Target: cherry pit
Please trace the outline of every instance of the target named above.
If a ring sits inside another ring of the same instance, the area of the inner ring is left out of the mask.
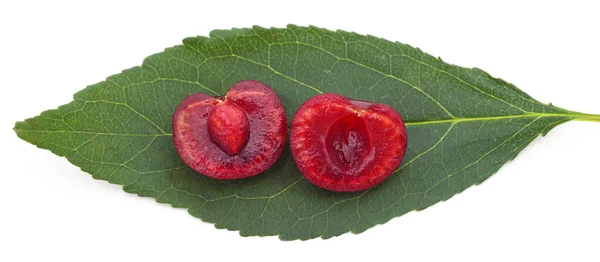
[[[328,190],[340,192],[350,192],[366,190],[380,184],[396,170],[404,157],[407,145],[406,128],[400,115],[391,107],[385,104],[356,100],[337,94],[320,94],[309,99],[302,104],[293,117],[290,130],[290,146],[293,158],[299,170],[308,181],[317,186]],[[233,85],[224,97],[213,97],[202,93],[190,95],[181,102],[173,115],[173,139],[178,154],[186,164],[199,173],[217,179],[240,179],[256,175],[263,172],[273,165],[282,152],[286,140],[287,122],[284,108],[277,94],[265,84],[250,80],[245,80]]]

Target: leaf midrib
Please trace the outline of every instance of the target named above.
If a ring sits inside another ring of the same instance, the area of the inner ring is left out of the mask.
[[[572,119],[583,118],[585,115],[577,114],[572,114],[534,113],[528,113],[526,114],[513,115],[505,116],[501,116],[479,117],[459,118],[455,118],[436,120],[430,120],[409,122],[405,122],[406,127],[407,126],[427,125],[431,124],[456,123],[463,122],[484,121],[505,120],[523,118],[559,117],[563,117]]]
[[[413,126],[426,125],[467,122],[480,121],[487,121],[504,120],[524,118],[531,117],[531,118],[544,117],[560,117],[569,118],[575,120],[579,119],[582,120],[589,120],[591,121],[595,119],[594,117],[599,118],[598,116],[589,115],[574,113],[568,114],[538,113],[531,113],[527,114],[504,116],[477,117],[463,118],[455,118],[435,120],[430,120],[409,122],[405,122],[405,126]],[[152,137],[165,136],[172,136],[172,133],[145,134],[143,133],[124,133],[102,132],[97,132],[73,130],[39,130],[18,128],[16,126],[13,130],[18,131],[16,132],[22,131],[38,133],[60,133],[83,134],[98,135],[121,136],[148,136]]]

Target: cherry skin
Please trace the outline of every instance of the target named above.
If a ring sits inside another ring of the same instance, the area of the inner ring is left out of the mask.
[[[279,98],[271,88],[264,84],[256,81],[247,80],[239,82],[232,86],[224,97],[214,97],[201,93],[191,95],[184,99],[177,108],[173,117],[173,139],[178,154],[185,163],[197,172],[216,179],[238,179],[256,175],[268,169],[276,160],[280,156],[285,144],[287,129],[286,115],[282,104]]]
[[[322,94],[311,98],[304,103],[296,113],[292,122],[290,137],[291,150],[297,166],[306,179],[315,185],[328,190],[340,192],[350,192],[366,190],[382,182],[394,172],[401,162],[406,150],[407,142],[406,128],[399,114],[388,105],[355,100],[336,94]]]

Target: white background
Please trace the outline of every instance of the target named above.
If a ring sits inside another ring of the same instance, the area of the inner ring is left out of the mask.
[[[420,212],[413,212],[357,235],[348,234],[328,240],[282,242],[275,237],[240,237],[237,232],[220,230],[189,215],[183,210],[125,193],[118,186],[95,180],[63,159],[18,139],[12,130],[13,123],[70,101],[73,93],[122,70],[140,64],[144,57],[180,43],[183,37],[208,34],[210,30],[257,25],[282,27],[289,23],[353,31],[411,44],[450,63],[468,67],[476,66],[515,84],[538,100],[573,110],[600,114],[600,39],[600,8],[593,3],[573,1],[529,3],[501,1],[497,3],[478,1],[472,3],[412,1],[408,3],[368,1],[348,2],[296,0],[292,2],[222,1],[213,0],[202,3],[167,1],[162,3],[111,1],[92,3],[85,1],[3,1],[0,5],[0,86],[2,93],[0,132],[1,174],[0,187],[0,261],[235,261],[365,261],[392,260],[415,261],[543,261],[600,261],[600,169],[599,165],[600,123],[573,122],[557,127],[545,137],[537,139],[516,158],[482,185],[473,187],[447,201]]]

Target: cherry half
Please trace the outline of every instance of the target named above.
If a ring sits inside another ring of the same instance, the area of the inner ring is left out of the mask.
[[[173,117],[173,137],[175,146],[179,155],[186,164],[196,171],[207,176],[218,179],[238,179],[256,175],[268,169],[280,155],[284,146],[287,131],[285,111],[279,98],[271,88],[264,84],[256,81],[247,80],[239,82],[232,86],[225,96],[216,98],[203,93],[193,94],[184,99],[177,108]]]
[[[293,118],[290,137],[291,150],[296,163],[302,174],[313,184],[328,190],[342,192],[362,191],[370,188],[382,182],[391,175],[401,162],[407,147],[407,138],[405,126],[400,116],[393,108],[388,105],[355,100],[336,94],[322,94],[307,100],[299,109]]]

